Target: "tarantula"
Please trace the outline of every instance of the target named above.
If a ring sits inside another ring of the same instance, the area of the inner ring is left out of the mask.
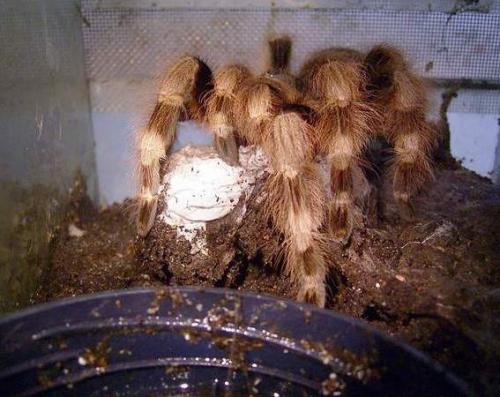
[[[146,237],[155,219],[160,181],[160,162],[166,157],[175,137],[177,121],[192,119],[204,124],[213,132],[215,145],[221,156],[231,163],[238,163],[238,142],[260,146],[270,159],[272,171],[265,184],[267,196],[267,214],[284,238],[285,267],[298,287],[298,300],[325,305],[325,278],[328,269],[326,243],[330,239],[349,237],[353,226],[353,174],[363,163],[368,142],[378,136],[384,137],[394,148],[394,195],[403,212],[411,212],[411,199],[432,175],[431,152],[436,140],[435,134],[426,121],[426,95],[423,83],[409,68],[399,51],[386,46],[375,47],[366,55],[350,49],[332,48],[314,54],[295,77],[289,71],[292,44],[288,37],[269,40],[269,66],[263,74],[255,76],[243,65],[232,65],[222,68],[214,74],[202,60],[189,56],[179,59],[167,72],[161,84],[156,103],[148,122],[139,137],[139,170],[141,187],[138,202],[138,233]],[[330,193],[325,192],[315,161],[317,155],[326,157],[330,170]]]

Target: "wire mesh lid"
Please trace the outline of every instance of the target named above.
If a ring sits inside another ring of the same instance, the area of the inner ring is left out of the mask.
[[[111,2],[113,6],[103,7],[100,2],[83,1],[84,28],[87,68],[90,79],[95,82],[151,80],[157,76],[170,61],[187,53],[202,57],[212,68],[234,62],[242,63],[257,71],[261,69],[263,44],[266,37],[275,34],[290,34],[294,40],[292,67],[296,72],[311,53],[317,50],[332,47],[348,47],[364,51],[379,43],[388,43],[403,49],[418,73],[431,79],[438,79],[482,82],[494,85],[500,83],[500,59],[497,55],[500,48],[500,13],[484,8],[475,9],[471,12],[431,12],[422,10],[363,7],[354,8],[257,8],[237,9],[201,7],[162,8],[145,2]],[[110,93],[99,97],[98,106],[106,109],[119,108],[133,99]],[[500,109],[498,96],[482,97],[485,111],[496,111]]]

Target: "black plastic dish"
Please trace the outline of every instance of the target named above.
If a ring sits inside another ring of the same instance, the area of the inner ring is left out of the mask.
[[[253,294],[217,289],[169,288],[160,290],[143,289],[112,292],[69,299],[35,307],[0,319],[0,395],[5,396],[250,396],[314,396],[319,395],[360,396],[467,396],[472,395],[462,382],[415,350],[384,335],[359,321],[308,305]]]

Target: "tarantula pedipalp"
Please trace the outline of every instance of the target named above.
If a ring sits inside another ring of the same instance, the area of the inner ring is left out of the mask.
[[[326,300],[325,281],[327,269],[325,242],[331,237],[349,237],[353,224],[353,173],[358,172],[364,149],[370,138],[382,130],[394,145],[396,157],[394,188],[396,198],[405,203],[417,189],[412,176],[417,174],[416,182],[421,185],[430,172],[429,155],[432,137],[425,121],[424,107],[420,102],[424,94],[418,79],[410,73],[397,52],[383,47],[376,48],[365,57],[356,51],[344,49],[329,49],[316,54],[303,68],[297,79],[288,71],[292,42],[287,37],[269,41],[270,65],[265,73],[254,77],[245,66],[234,65],[223,68],[213,75],[206,63],[194,57],[182,57],[168,72],[161,86],[157,101],[147,126],[141,133],[139,143],[141,192],[139,197],[138,230],[143,237],[147,234],[155,219],[158,187],[160,183],[160,162],[166,155],[175,136],[177,121],[190,118],[207,125],[215,136],[215,145],[222,157],[233,164],[238,161],[237,139],[261,147],[270,160],[272,171],[264,186],[268,197],[266,205],[267,214],[284,238],[286,268],[298,286],[298,299],[323,306]],[[317,154],[325,155],[331,168],[330,176],[332,201],[328,203],[315,160]],[[389,109],[379,116],[382,103]],[[413,93],[409,98],[404,95],[403,89]],[[327,233],[321,232],[325,223],[329,226]]]

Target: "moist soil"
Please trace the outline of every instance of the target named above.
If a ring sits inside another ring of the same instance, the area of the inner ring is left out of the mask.
[[[400,218],[390,190],[389,178],[379,186],[376,203],[366,209],[363,223],[357,226],[347,243],[330,243],[329,252],[332,269],[329,280],[328,308],[364,320],[379,329],[403,340],[432,357],[468,382],[481,394],[492,396],[500,395],[500,230],[500,190],[487,180],[458,166],[437,169],[435,181],[415,202],[416,216],[410,221]],[[262,215],[262,191],[258,182],[241,223],[236,223],[234,214],[241,213],[241,203],[231,215],[207,225],[207,255],[176,234],[175,229],[157,220],[147,239],[140,239],[135,234],[131,213],[134,202],[130,200],[99,210],[92,207],[83,191],[76,195],[54,243],[50,268],[34,300],[40,302],[106,290],[144,286],[191,285],[234,288],[293,298],[295,291],[281,271],[280,237]]]

